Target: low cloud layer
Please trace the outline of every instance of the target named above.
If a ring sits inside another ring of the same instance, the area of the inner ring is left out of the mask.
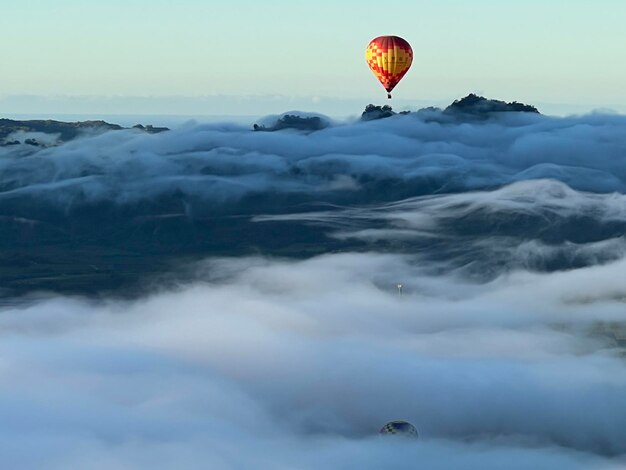
[[[488,278],[514,268],[548,270],[575,268],[618,259],[623,251],[624,217],[620,201],[626,179],[626,118],[617,114],[559,118],[523,113],[502,113],[489,119],[464,121],[435,112],[421,112],[371,122],[337,123],[317,132],[256,132],[235,123],[199,124],[191,122],[171,132],[150,135],[137,131],[117,131],[75,140],[58,147],[42,149],[22,145],[0,148],[0,247],[20,247],[32,257],[31,268],[59,250],[37,251],[37,247],[76,244],[116,250],[121,245],[134,253],[196,256],[235,255],[256,253],[289,256],[351,250],[421,251],[429,259],[453,260],[456,267],[465,266]],[[118,252],[111,252],[103,259],[89,252],[80,255],[94,272],[105,272]],[[345,227],[327,227],[306,223],[322,210]],[[73,264],[73,260],[52,260],[57,265]],[[493,241],[500,249],[487,254]],[[163,269],[163,265],[150,265],[153,272]],[[434,228],[422,227],[423,223],[435,223]],[[292,225],[275,224],[281,218]],[[519,252],[510,259],[513,247]]]
[[[190,123],[174,131],[154,136],[131,131],[108,133],[102,136],[77,140],[60,147],[41,150],[8,147],[0,150],[1,199],[7,201],[28,197],[44,198],[67,208],[100,201],[128,204],[178,192],[186,196],[194,208],[202,202],[220,206],[249,197],[248,205],[267,194],[292,196],[294,202],[303,199],[358,203],[381,202],[421,195],[491,188],[522,180],[551,178],[564,182],[574,189],[598,192],[624,191],[626,179],[626,143],[623,138],[626,117],[617,115],[592,115],[568,118],[553,118],[529,114],[501,116],[485,122],[465,123],[440,121],[425,113],[399,116],[381,121],[337,125],[311,134],[287,132],[273,133],[255,133],[241,126],[224,124],[204,125]]]
[[[417,465],[433,468],[509,468],[617,468],[625,462],[626,368],[622,351],[609,331],[598,328],[623,318],[624,288],[618,281],[625,262],[549,275],[522,273],[484,285],[429,275],[401,255],[343,254],[292,262],[261,259],[215,260],[197,265],[197,282],[140,301],[97,303],[60,298],[3,310],[0,316],[1,354],[0,430],[4,449],[0,461],[8,468],[170,468],[183,462],[186,469],[223,465],[227,468],[379,468],[383,465]],[[421,439],[416,443],[377,438],[377,432],[386,420],[407,419],[418,427]],[[395,284],[405,282],[404,296],[398,297]]]

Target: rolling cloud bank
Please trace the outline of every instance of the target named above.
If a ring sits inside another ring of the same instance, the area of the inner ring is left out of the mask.
[[[0,463],[3,468],[41,469],[296,468],[378,468],[389,465],[430,468],[611,469],[626,466],[626,317],[624,313],[626,257],[626,116],[601,114],[557,119],[532,113],[495,113],[478,118],[427,110],[365,122],[325,122],[319,129],[260,132],[232,123],[192,123],[155,135],[132,129],[87,134],[57,146],[53,137],[11,135],[6,141],[39,137],[40,146],[21,144],[0,146],[0,350]],[[376,436],[381,425],[396,418],[413,422],[421,435],[417,441]]]

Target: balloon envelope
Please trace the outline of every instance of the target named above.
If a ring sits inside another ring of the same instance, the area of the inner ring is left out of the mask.
[[[380,434],[385,435],[395,434],[400,435],[407,437],[416,438],[418,437],[418,433],[415,427],[411,423],[404,421],[391,421],[383,426],[379,432]]]
[[[389,94],[407,72],[412,64],[413,54],[412,48],[407,41],[397,36],[381,36],[372,40],[367,47],[365,55],[367,63],[374,74]]]

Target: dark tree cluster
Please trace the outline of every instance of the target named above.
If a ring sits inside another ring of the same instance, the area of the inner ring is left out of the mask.
[[[514,101],[508,103],[504,101],[488,99],[473,93],[459,100],[456,100],[443,111],[447,114],[459,114],[457,113],[478,115],[501,112],[520,112],[539,113],[538,109],[532,105],[528,105]]]
[[[253,129],[256,131],[264,131],[268,132],[277,131],[285,129],[293,129],[307,131],[311,132],[320,130],[326,128],[328,124],[319,117],[315,116],[309,117],[303,117],[288,114],[283,116],[276,121],[273,125],[268,127],[263,125],[254,124]]]

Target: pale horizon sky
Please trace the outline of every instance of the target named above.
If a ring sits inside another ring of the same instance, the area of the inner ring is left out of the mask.
[[[355,102],[386,104],[385,93],[364,62],[364,48],[373,37],[391,33],[408,39],[414,50],[414,65],[394,91],[392,105],[403,107],[437,105],[474,92],[496,99],[513,100],[551,107],[553,113],[607,108],[626,113],[626,64],[623,59],[625,3],[619,0],[528,0],[520,1],[490,0],[420,0],[408,2],[348,1],[287,2],[274,0],[255,2],[240,0],[213,3],[197,0],[110,0],[106,2],[67,0],[24,0],[3,5],[0,23],[5,39],[0,45],[0,57],[4,65],[0,80],[0,112],[13,113],[53,112],[85,110],[102,113],[104,102],[115,103],[112,113],[158,112],[184,114],[196,108],[184,104],[189,98],[204,97],[216,104],[212,114],[255,114],[262,103],[290,104],[311,111],[341,113],[343,103],[348,113]],[[137,99],[125,106],[123,97],[155,97],[155,106],[137,109]],[[33,109],[25,104],[24,96],[42,97]],[[177,102],[162,97],[186,97]]]

